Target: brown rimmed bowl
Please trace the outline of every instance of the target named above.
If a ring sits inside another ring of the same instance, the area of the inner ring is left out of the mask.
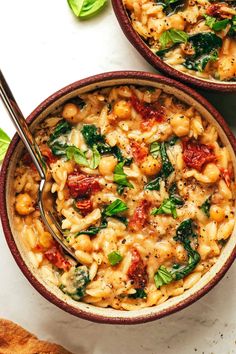
[[[154,54],[142,38],[134,29],[128,14],[123,4],[122,0],[112,0],[113,8],[118,21],[125,35],[131,43],[146,60],[148,62],[157,70],[169,76],[193,86],[195,86],[201,89],[222,92],[236,92],[236,81],[232,82],[212,80],[204,79],[182,72],[167,64],[160,58]]]
[[[77,302],[67,297],[55,286],[49,283],[49,281],[41,276],[39,271],[32,265],[24,247],[20,242],[16,231],[14,227],[13,216],[13,207],[12,198],[13,190],[12,186],[16,164],[22,151],[23,145],[17,135],[15,135],[10,145],[4,160],[1,172],[0,187],[0,208],[1,218],[6,240],[14,258],[23,273],[36,290],[49,301],[64,310],[78,317],[96,322],[115,324],[131,324],[142,323],[158,319],[182,309],[196,301],[209,291],[224,275],[234,260],[236,255],[236,231],[235,229],[215,265],[202,277],[200,281],[182,295],[170,299],[159,305],[134,311],[122,311],[109,308],[101,308],[81,302]],[[160,88],[167,93],[172,94],[185,103],[196,108],[201,114],[206,119],[215,126],[224,145],[228,146],[233,161],[235,174],[236,174],[236,141],[233,134],[222,117],[207,100],[197,93],[184,85],[173,80],[159,75],[141,72],[129,71],[121,71],[102,74],[90,77],[76,82],[69,85],[52,95],[39,105],[30,115],[27,119],[27,121],[33,131],[36,125],[59,106],[69,99],[75,96],[98,88],[124,84],[145,85]]]

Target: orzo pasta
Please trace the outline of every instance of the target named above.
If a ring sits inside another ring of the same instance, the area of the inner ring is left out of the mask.
[[[162,91],[151,87],[118,86],[103,89],[84,94],[69,101],[48,117],[36,128],[35,136],[51,172],[51,180],[47,187],[54,193],[58,213],[67,244],[74,248],[78,263],[70,259],[54,241],[43,225],[37,206],[37,194],[39,177],[28,155],[24,154],[16,167],[14,184],[15,194],[15,223],[20,239],[28,253],[29,259],[49,281],[57,285],[66,296],[102,307],[112,307],[116,309],[129,310],[161,304],[171,297],[180,295],[196,284],[217,260],[234,227],[234,177],[232,163],[228,149],[220,140],[215,127],[208,123],[197,111]]]
[[[124,5],[129,15],[134,29],[142,38],[154,53],[161,58],[167,64],[185,73],[204,79],[227,81],[234,81],[236,78],[236,5],[235,1],[189,0],[123,0]]]

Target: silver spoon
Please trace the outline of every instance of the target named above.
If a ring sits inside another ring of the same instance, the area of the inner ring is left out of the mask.
[[[50,191],[45,188],[50,178],[49,169],[42,156],[39,148],[32,135],[21,111],[5,79],[0,69],[0,95],[5,106],[13,123],[14,124],[19,135],[30,155],[40,176],[40,181],[38,193],[38,205],[42,219],[46,227],[52,236],[74,260],[78,262],[73,249],[64,242],[66,242],[63,236],[63,231],[58,220],[56,211],[52,203],[47,202],[54,199]]]

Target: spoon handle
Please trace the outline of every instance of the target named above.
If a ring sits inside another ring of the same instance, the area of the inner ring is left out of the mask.
[[[30,155],[36,168],[40,175],[41,179],[45,179],[46,173],[46,165],[43,159],[40,151],[32,135],[21,111],[7,83],[1,70],[0,71],[0,96],[1,98],[19,135]]]

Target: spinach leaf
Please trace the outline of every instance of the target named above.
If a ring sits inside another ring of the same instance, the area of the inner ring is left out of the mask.
[[[183,64],[184,66],[191,70],[199,71],[203,71],[209,61],[214,61],[218,59],[218,53],[217,49],[219,49],[222,45],[222,39],[214,33],[210,32],[204,32],[198,33],[190,36],[188,41],[192,46],[194,50],[194,54],[185,60]]]
[[[75,300],[78,301],[85,295],[85,291],[86,287],[90,280],[89,277],[89,272],[87,266],[79,266],[75,268],[73,268],[69,271],[69,275],[66,282],[62,282],[60,286],[59,286],[61,290]]]
[[[121,260],[124,258],[116,251],[111,252],[109,255],[108,253],[108,257],[109,263],[113,266],[114,266],[121,262]]]
[[[144,190],[155,190],[159,191],[160,189],[160,183],[162,179],[159,175],[158,177],[157,177],[153,180],[152,180],[149,182],[144,186]]]
[[[197,236],[194,230],[194,224],[192,219],[187,219],[180,224],[176,231],[176,235],[174,238],[175,241],[180,241],[187,252],[188,256],[188,264],[172,272],[173,275],[175,280],[179,280],[183,278],[193,271],[199,262],[201,258],[199,253],[191,247],[191,241],[190,239]]]
[[[84,125],[81,131],[87,145],[91,148],[95,146],[96,146],[97,151],[102,155],[111,154],[115,156],[117,158],[118,162],[125,161],[125,165],[129,166],[132,162],[132,159],[124,158],[120,149],[117,145],[112,147],[105,142],[105,138],[98,132],[98,128],[94,125]]]
[[[79,96],[75,96],[77,97],[72,98],[67,101],[67,103],[72,103],[79,107],[81,109],[86,105],[85,101],[81,98]]]
[[[211,205],[211,197],[212,196],[208,197],[205,201],[200,207],[200,208],[203,212],[209,219],[210,215],[210,212],[209,212]]]
[[[147,294],[146,293],[143,289],[139,288],[141,289],[134,289],[137,291],[133,294],[129,294],[128,297],[131,298],[135,299],[142,298],[140,299],[147,298]]]
[[[117,199],[116,200],[106,207],[103,213],[105,216],[110,217],[115,215],[121,212],[128,210],[127,204],[122,201],[123,200]]]
[[[169,44],[185,43],[187,42],[189,37],[187,33],[183,31],[179,30],[171,29],[162,33],[159,39],[160,45],[161,43],[161,48],[162,50],[168,47]]]
[[[161,265],[155,274],[154,277],[154,281],[157,288],[158,289],[162,286],[168,284],[174,280],[172,275],[162,264],[162,267]]]
[[[184,8],[185,6],[185,1],[183,0],[165,0],[161,1],[157,1],[158,6],[159,4],[163,6],[163,10],[167,16],[173,14],[178,11]]]
[[[49,138],[48,143],[48,145],[55,156],[66,156],[66,148],[68,147],[67,142],[67,137],[71,130],[71,125],[65,120],[61,120],[56,126],[53,131]]]
[[[178,45],[178,44],[178,43],[171,46],[167,47],[169,48],[161,49],[155,52],[155,54],[161,58],[163,58],[165,55],[167,53],[171,50],[175,49]]]
[[[174,146],[179,139],[179,137],[177,136],[173,136],[173,137],[169,139],[166,143],[167,144],[170,146]]]
[[[79,18],[84,20],[90,18],[90,17],[95,15],[103,8],[106,3],[106,0],[67,0],[70,7],[75,15]]]
[[[124,168],[125,161],[121,162],[119,162],[116,166],[114,172],[114,181],[118,186],[118,190],[117,188],[118,194],[122,194],[124,190],[124,187],[134,188],[132,184],[128,181],[127,176],[124,172],[123,166]]]
[[[8,135],[0,128],[0,162],[2,161],[4,157],[10,142],[10,139]]]
[[[105,143],[104,137],[98,132],[98,128],[94,125],[84,125],[81,131],[87,145],[91,148],[98,143]]]
[[[165,178],[167,178],[174,170],[174,169],[168,157],[166,150],[166,143],[164,142],[161,143],[160,151],[162,162],[162,166],[161,175]]]
[[[154,280],[157,288],[163,285],[170,283],[171,281],[183,279],[185,277],[193,271],[199,262],[201,258],[199,253],[191,247],[191,238],[192,238],[197,236],[194,230],[194,224],[192,219],[187,219],[182,222],[179,226],[176,231],[176,235],[174,238],[175,241],[179,241],[183,246],[187,253],[188,257],[188,261],[187,265],[174,265],[169,272],[164,266],[160,266],[157,272],[154,277]]]
[[[107,226],[107,220],[104,218],[102,218],[100,226],[90,226],[87,230],[83,230],[77,233],[76,233],[75,237],[79,237],[78,236],[83,234],[86,235],[93,236],[97,235],[99,231],[106,228]]]
[[[53,131],[49,138],[49,144],[51,144],[58,138],[63,135],[64,135],[68,134],[71,130],[71,125],[65,120],[61,120],[56,126]]]

